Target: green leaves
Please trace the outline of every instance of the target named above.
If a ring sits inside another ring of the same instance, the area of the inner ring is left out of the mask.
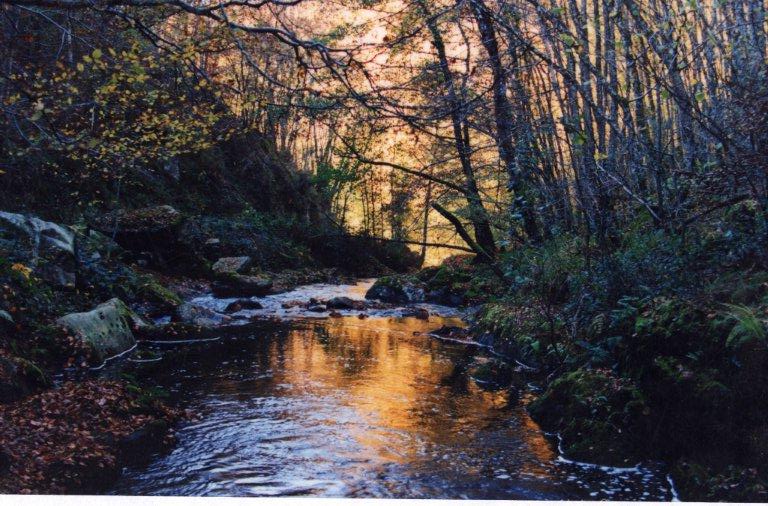
[[[560,33],[562,34],[559,34],[558,38],[570,48],[576,47],[580,46],[578,40],[569,34],[564,33]]]
[[[758,317],[751,308],[742,305],[726,304],[727,311],[725,313],[728,319],[734,322],[734,325],[727,337],[726,342],[727,347],[733,349],[737,349],[747,343],[755,341],[765,341],[766,337],[766,322]]]

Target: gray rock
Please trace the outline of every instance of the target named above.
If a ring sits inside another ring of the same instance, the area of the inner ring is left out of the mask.
[[[10,328],[14,326],[15,322],[11,314],[4,310],[0,310],[0,329],[5,327]]]
[[[75,287],[77,263],[75,251],[75,235],[73,231],[66,227],[50,222],[44,221],[32,216],[5,212],[0,211],[0,251],[13,261],[17,261],[33,269],[33,274],[53,284],[63,287]]]
[[[212,327],[220,325],[225,322],[224,316],[217,313],[210,309],[190,303],[184,303],[177,308],[172,321],[204,327]]]
[[[131,310],[119,299],[115,298],[108,301],[87,312],[68,314],[58,319],[57,324],[64,328],[89,345],[92,349],[96,360],[100,361],[128,350],[135,345],[135,339],[132,331],[133,327],[147,326],[148,324]]]
[[[212,289],[215,296],[224,298],[231,297],[245,297],[262,296],[268,294],[273,285],[272,280],[261,276],[231,275],[223,279],[212,284]]]
[[[225,257],[217,260],[212,267],[212,271],[216,274],[221,275],[244,274],[249,269],[252,264],[252,259],[248,256],[243,256],[239,257]]]

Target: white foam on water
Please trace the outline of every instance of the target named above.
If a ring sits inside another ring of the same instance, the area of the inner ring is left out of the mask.
[[[291,291],[260,297],[247,298],[262,305],[262,309],[243,310],[230,314],[236,317],[243,317],[243,320],[233,320],[227,324],[234,325],[247,323],[247,318],[272,317],[286,320],[297,319],[323,319],[328,317],[331,311],[310,311],[305,307],[283,307],[296,302],[306,303],[311,299],[326,301],[336,297],[346,297],[355,301],[365,301],[365,295],[376,280],[368,279],[352,284],[326,284],[322,283],[301,286]],[[434,315],[442,317],[460,317],[464,314],[458,309],[434,304],[422,303],[416,303],[402,306],[394,306],[381,309],[351,310],[334,310],[342,316],[357,316],[363,314],[372,317],[404,317],[404,309],[422,308]],[[223,314],[227,306],[238,300],[247,300],[244,298],[217,298],[210,294],[191,299],[191,304]]]

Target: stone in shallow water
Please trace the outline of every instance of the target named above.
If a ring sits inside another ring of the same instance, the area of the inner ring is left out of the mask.
[[[177,308],[172,320],[176,322],[194,325],[202,327],[212,327],[220,325],[225,321],[224,317],[220,315],[208,308],[189,303],[185,303]]]
[[[430,315],[428,310],[421,308],[412,308],[406,310],[402,312],[402,317],[408,317],[415,318],[423,320],[428,320]]]
[[[245,297],[266,295],[271,289],[273,285],[272,281],[266,277],[256,276],[232,275],[225,279],[212,283],[212,289],[215,296],[224,298],[241,296]]]
[[[263,305],[257,301],[255,301],[248,299],[242,299],[231,303],[225,308],[224,312],[228,313],[237,312],[245,310],[258,310],[263,309]]]
[[[383,302],[399,304],[424,302],[425,297],[424,288],[422,283],[414,281],[398,276],[391,276],[378,279],[365,295],[366,299],[376,299]]]
[[[344,310],[363,309],[365,308],[365,303],[362,301],[357,301],[347,297],[335,297],[327,301],[326,306],[330,309],[340,309]]]

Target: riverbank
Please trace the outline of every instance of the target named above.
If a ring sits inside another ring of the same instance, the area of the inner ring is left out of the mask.
[[[721,501],[765,501],[768,481],[765,467],[768,427],[765,421],[768,353],[764,327],[768,273],[749,257],[726,260],[733,245],[719,239],[683,245],[653,234],[634,239],[609,257],[586,257],[580,238],[564,237],[501,256],[505,280],[469,257],[449,259],[443,266],[404,276],[381,279],[373,289],[393,298],[416,300],[450,299],[476,308],[469,337],[493,351],[544,389],[528,406],[529,414],[546,430],[559,435],[563,455],[574,460],[628,468],[643,460],[664,461],[683,500]]]

